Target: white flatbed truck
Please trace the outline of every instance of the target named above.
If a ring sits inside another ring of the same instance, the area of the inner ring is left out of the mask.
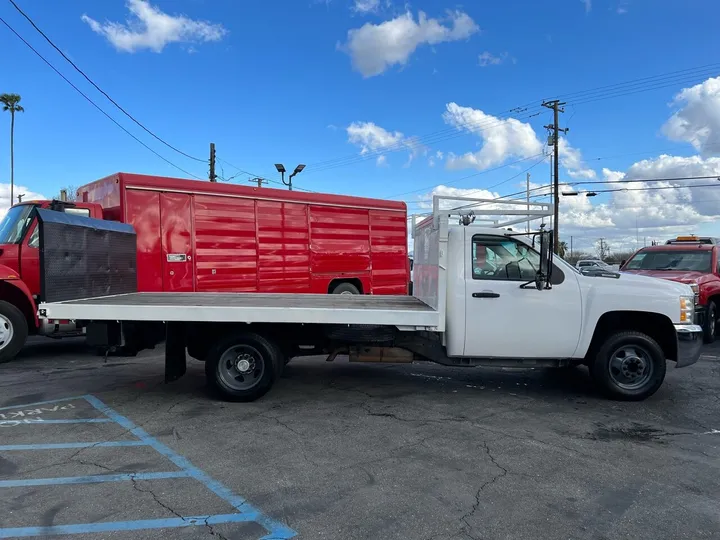
[[[641,400],[651,396],[664,382],[667,360],[682,368],[699,360],[703,330],[694,323],[694,293],[688,285],[627,274],[600,277],[586,276],[564,261],[551,255],[552,234],[543,230],[525,235],[506,227],[552,215],[550,204],[451,198],[464,204],[450,209],[448,198],[434,197],[432,214],[414,225],[414,296],[382,296],[216,293],[131,293],[40,303],[39,317],[84,321],[89,340],[104,346],[123,346],[129,336],[142,335],[136,330],[162,323],[166,335],[166,381],[175,380],[185,373],[186,354],[204,361],[209,385],[226,400],[251,401],[267,393],[291,357],[323,353],[332,361],[338,354],[348,354],[351,361],[382,362],[430,361],[449,366],[563,367],[586,364],[595,386],[610,399]],[[82,224],[87,218],[73,218],[75,225]]]

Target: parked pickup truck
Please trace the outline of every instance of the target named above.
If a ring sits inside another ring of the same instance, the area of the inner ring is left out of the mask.
[[[432,215],[414,225],[414,296],[389,296],[203,293],[162,292],[132,293],[133,268],[132,227],[120,223],[105,231],[106,221],[63,215],[57,220],[51,211],[39,209],[44,281],[64,280],[65,288],[53,288],[54,300],[39,304],[40,317],[86,320],[88,340],[95,345],[120,346],[124,336],[139,335],[119,328],[124,325],[147,327],[166,321],[165,380],[175,380],[185,373],[186,352],[204,362],[208,385],[226,400],[252,401],[267,393],[291,357],[323,353],[331,360],[346,354],[352,362],[409,362],[423,360],[449,366],[565,367],[586,364],[596,387],[608,397],[621,400],[641,400],[653,395],[665,379],[667,359],[682,368],[699,360],[703,330],[694,323],[694,293],[688,285],[627,274],[608,277],[586,277],[561,259],[552,257],[552,233],[543,229],[527,236],[504,227],[553,214],[550,204],[503,201],[463,198],[459,209],[448,209],[449,199],[435,196]],[[473,206],[493,202],[494,210],[485,210],[495,227],[474,224]],[[111,257],[114,271],[108,272],[104,261]],[[72,267],[60,263],[72,259]]]
[[[704,238],[693,236],[679,236],[675,239],[668,240],[666,244],[642,248],[621,265],[621,271],[627,274],[633,274],[660,278],[689,285],[695,294],[696,311],[695,322],[703,327],[705,343],[711,343],[715,340],[717,331],[717,320],[720,315],[720,267],[719,246],[714,238]]]

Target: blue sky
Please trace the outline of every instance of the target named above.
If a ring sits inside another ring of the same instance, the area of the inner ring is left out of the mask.
[[[202,0],[70,0],[63,2],[15,0],[45,33],[104,90],[155,133],[185,152],[206,159],[209,142],[214,141],[225,178],[239,173],[225,161],[247,171],[277,180],[274,163],[309,165],[296,179],[296,186],[311,190],[405,199],[415,211],[435,186],[447,186],[438,192],[464,194],[447,188],[479,190],[502,182],[539,161],[531,158],[552,112],[536,108],[541,99],[719,62],[720,38],[716,29],[720,3],[708,0],[687,4],[669,0],[585,0],[452,3],[437,1],[402,3],[389,0],[361,0],[238,2]],[[720,165],[709,142],[720,142],[720,90],[711,82],[720,72],[694,70],[684,79],[677,75],[652,83],[664,88],[576,105],[571,98],[560,123],[570,128],[561,178],[611,178],[603,170],[646,175],[720,173]],[[1,92],[21,93],[26,111],[16,119],[16,183],[35,193],[51,195],[67,184],[78,186],[117,171],[184,176],[121,132],[55,74],[4,26],[0,25],[4,68]],[[569,231],[581,239],[612,235],[620,244],[637,233],[626,218],[630,206],[648,237],[664,237],[676,231],[713,232],[716,216],[714,191],[691,199],[703,189],[679,189],[621,200],[614,194],[563,200]],[[0,0],[0,16],[113,117],[167,159],[197,176],[207,176],[207,165],[189,160],[155,141],[113,107],[60,57],[6,0]],[[516,192],[524,185],[524,174],[492,190],[492,195]],[[543,161],[531,170],[534,184],[547,184],[549,165]],[[0,151],[0,185],[9,181],[9,155]],[[517,124],[504,124],[505,111],[529,103],[528,111],[515,114]],[[0,148],[7,148],[9,115],[0,117]],[[710,79],[709,83],[673,105],[674,95]],[[678,199],[683,205],[666,212],[648,212]],[[688,113],[672,126],[666,125],[676,111]],[[650,84],[641,82],[625,90],[647,90]],[[239,174],[232,182],[247,183],[248,175]],[[660,154],[674,155],[675,161],[660,160]]]

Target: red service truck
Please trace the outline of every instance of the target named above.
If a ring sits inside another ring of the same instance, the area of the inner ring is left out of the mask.
[[[70,320],[38,320],[37,306],[42,300],[38,230],[33,208],[47,208],[75,215],[132,224],[137,236],[137,290],[144,292],[230,292],[407,295],[410,277],[407,241],[407,208],[404,202],[253,187],[123,173],[117,173],[77,189],[77,201],[26,201],[11,208],[0,224],[0,362],[11,360],[22,347],[28,335],[44,335],[57,338],[83,334],[83,327]]]
[[[695,321],[703,327],[705,344],[715,342],[717,331],[717,322],[720,315],[720,245],[717,238],[682,235],[667,241],[665,245],[658,245],[641,248],[628,260],[622,262],[620,270],[625,273],[631,273],[674,281],[691,286],[695,295]]]

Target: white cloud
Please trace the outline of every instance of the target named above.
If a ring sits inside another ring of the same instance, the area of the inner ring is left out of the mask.
[[[585,12],[589,14],[592,9],[592,0],[579,0],[584,4],[585,8]]]
[[[446,112],[442,115],[446,123],[459,129],[478,135],[483,141],[481,149],[476,152],[468,152],[460,156],[448,152],[447,168],[454,169],[475,168],[479,170],[483,170],[502,163],[511,157],[526,158],[543,153],[543,145],[537,137],[531,125],[512,118],[502,119],[489,115],[478,109],[460,106],[453,102],[446,105]]]
[[[676,181],[617,184],[624,179],[649,179],[720,175],[720,158],[684,157],[662,155],[657,158],[636,162],[624,172],[602,169],[602,179],[613,183],[581,188],[561,184],[560,193],[578,191],[578,196],[560,196],[560,240],[568,242],[573,237],[575,250],[589,250],[601,236],[610,242],[614,249],[634,249],[638,237],[642,247],[643,238],[661,240],[683,233],[697,232],[699,225],[720,221],[720,182],[713,180]],[[418,197],[416,204],[422,212],[432,208],[432,194],[490,199],[498,197],[498,193],[483,189],[464,189],[440,185],[429,193]],[[550,194],[550,188],[531,183],[532,195]],[[620,189],[626,189],[606,194],[600,193],[595,197],[586,197],[585,192],[592,190]],[[551,202],[550,196],[532,198],[537,202]],[[525,190],[525,182],[517,186],[517,191]],[[661,187],[669,189],[645,190],[649,187]],[[689,187],[718,183],[711,187]],[[482,208],[495,208],[493,204]],[[449,206],[457,206],[462,203],[454,203]],[[520,194],[517,199],[524,200]]]
[[[446,20],[430,18],[423,12],[419,12],[417,21],[409,11],[393,19],[377,24],[367,23],[360,28],[348,30],[347,42],[341,48],[349,54],[354,68],[367,78],[381,74],[394,65],[405,65],[418,47],[424,44],[436,44],[466,39],[480,30],[478,26],[466,13],[459,11],[449,11]]]
[[[675,96],[672,104],[679,108],[662,127],[663,133],[672,140],[687,142],[704,155],[711,155],[720,153],[720,77],[714,77],[689,88],[685,88]]]
[[[404,166],[408,167],[416,157],[428,151],[418,138],[411,136],[407,137],[402,133],[398,131],[391,132],[372,122],[353,122],[346,129],[349,142],[359,147],[361,156],[373,152],[406,150],[409,152],[407,161]],[[379,155],[376,161],[377,166],[387,165],[386,155]]]
[[[624,190],[611,193],[608,201],[593,205],[595,198],[587,198],[582,191],[576,197],[561,197],[560,215],[561,239],[567,240],[570,235],[595,239],[602,237],[614,238],[621,242],[633,241],[625,247],[632,248],[636,237],[667,238],[679,233],[694,232],[699,225],[720,220],[720,182],[705,179],[689,181],[641,182],[622,184]],[[623,179],[652,179],[720,175],[720,158],[684,157],[662,155],[654,159],[641,161],[634,164],[624,173],[603,168],[603,176],[607,181],[618,182]],[[598,190],[619,188],[617,184],[597,186]],[[716,183],[719,187],[689,187]],[[649,187],[664,189],[645,190]]]
[[[495,65],[499,65],[505,62],[509,56],[509,52],[503,52],[498,55],[494,55],[488,51],[485,51],[479,55],[479,65],[482,67],[492,66]]]
[[[583,160],[580,150],[572,147],[566,138],[560,138],[558,151],[560,156],[560,164],[567,169],[567,175],[574,179],[587,179],[585,180],[595,179],[597,176],[596,172],[588,167]]]
[[[8,209],[11,205],[10,200],[10,184],[0,184],[0,220],[4,217]],[[28,188],[27,187],[15,184],[14,187],[14,194],[15,200],[12,202],[17,203],[17,196],[22,194],[25,201],[36,199],[46,199],[43,195],[33,191]]]
[[[380,6],[380,0],[355,0],[352,8],[354,12],[361,13],[372,13],[377,12]]]
[[[442,160],[444,158],[444,154],[443,152],[438,150],[435,155],[438,160]]]
[[[621,6],[617,8],[617,14],[622,15],[627,13],[628,11],[626,7]]]
[[[108,21],[101,23],[83,13],[81,18],[93,31],[107,39],[117,50],[132,53],[146,48],[159,54],[169,43],[187,43],[219,41],[227,34],[227,30],[220,24],[191,19],[183,15],[170,15],[162,11],[157,7],[152,5],[146,0],[127,0],[127,6],[132,16],[124,23]]]
[[[361,156],[369,152],[394,147],[400,144],[405,140],[405,136],[400,131],[390,132],[372,122],[353,122],[346,128],[349,142],[360,147],[361,151]]]

